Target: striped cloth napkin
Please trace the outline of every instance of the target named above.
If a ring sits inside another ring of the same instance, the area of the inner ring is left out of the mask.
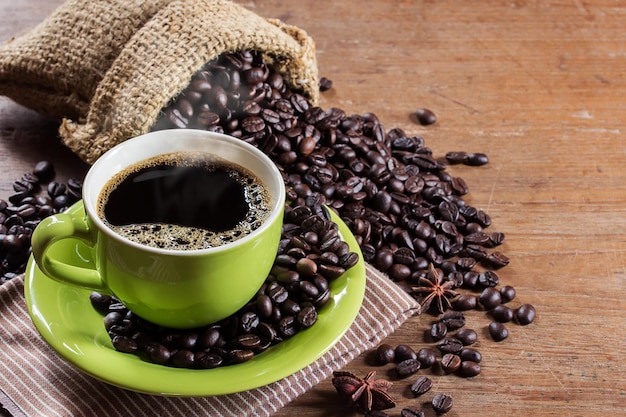
[[[367,283],[363,303],[354,323],[336,345],[314,363],[286,378],[262,387],[239,393],[208,397],[171,397],[142,394],[114,387],[89,376],[61,359],[43,340],[30,320],[25,302],[23,277],[19,277],[0,285],[0,382],[0,413],[7,411],[14,417],[41,417],[146,416],[242,416],[269,416],[331,375],[332,371],[341,369],[363,352],[375,346],[411,316],[420,313],[419,305],[387,277],[371,266],[366,265]]]

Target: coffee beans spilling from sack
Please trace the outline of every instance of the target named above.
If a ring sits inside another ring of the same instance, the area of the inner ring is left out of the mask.
[[[353,231],[363,251],[364,258],[412,291],[411,287],[422,287],[430,264],[444,271],[442,280],[450,281],[449,290],[462,286],[480,289],[497,285],[500,278],[491,270],[508,265],[508,257],[493,248],[504,242],[503,233],[487,233],[485,229],[492,223],[486,213],[467,204],[461,197],[469,191],[466,182],[445,172],[446,164],[433,156],[421,137],[408,135],[399,128],[387,132],[374,114],[350,115],[337,108],[323,109],[313,105],[303,96],[289,88],[280,75],[265,65],[262,54],[246,51],[240,53],[223,55],[195,74],[187,88],[164,109],[153,129],[180,128],[198,128],[229,134],[257,146],[269,155],[285,174],[291,197],[314,198],[335,210]],[[473,270],[478,263],[489,271],[480,273]]]
[[[263,18],[237,3],[226,0],[150,0],[96,1],[68,0],[36,28],[0,46],[0,93],[45,115],[62,121],[59,132],[62,141],[86,162],[91,163],[113,146],[127,139],[147,132],[162,108],[188,84],[190,77],[208,62],[227,52],[246,49],[259,51],[273,70],[281,74],[288,85],[315,102],[319,94],[315,44],[305,31],[276,19]]]

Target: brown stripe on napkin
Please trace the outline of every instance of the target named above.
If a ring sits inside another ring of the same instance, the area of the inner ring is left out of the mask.
[[[336,345],[314,363],[288,377],[268,385],[244,392],[221,396],[188,398],[155,396],[133,392],[109,385],[85,374],[60,358],[42,339],[30,320],[24,298],[23,275],[0,286],[0,358],[3,370],[0,374],[0,403],[15,417],[41,417],[144,416],[166,415],[171,416],[269,416],[331,375],[333,371],[342,368],[366,350],[372,348],[411,316],[419,313],[419,305],[387,277],[367,264],[367,283],[363,303],[354,323]]]

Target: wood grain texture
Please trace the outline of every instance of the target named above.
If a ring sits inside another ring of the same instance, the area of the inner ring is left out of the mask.
[[[626,300],[626,134],[626,33],[623,29],[626,7],[623,2],[606,0],[490,1],[473,2],[412,0],[314,1],[263,0],[239,2],[262,16],[278,18],[307,30],[316,41],[320,73],[334,81],[334,87],[322,95],[322,108],[335,106],[354,113],[375,112],[387,128],[400,127],[408,133],[422,135],[437,157],[454,150],[487,152],[491,163],[482,167],[450,166],[449,172],[466,180],[471,190],[465,201],[488,212],[494,221],[489,230],[505,232],[507,239],[501,250],[511,258],[511,264],[499,272],[502,283],[516,286],[518,296],[511,304],[532,303],[538,308],[538,320],[527,327],[509,325],[510,337],[501,343],[491,342],[485,330],[490,320],[483,311],[468,312],[468,326],[480,331],[477,346],[483,355],[482,374],[469,380],[453,376],[433,376],[434,391],[452,395],[455,404],[449,416],[551,415],[589,416],[623,415],[626,405]],[[0,198],[10,194],[12,182],[44,157],[52,159],[63,177],[82,173],[86,167],[55,140],[55,125],[0,97]],[[20,2],[0,0],[0,42],[21,33],[42,19],[61,1],[31,0]],[[277,416],[358,416],[338,400],[329,379],[279,412]],[[417,348],[423,346],[423,332],[434,318],[424,315],[411,319],[386,340],[391,344],[407,343]],[[396,381],[391,391],[399,406],[420,405],[433,395],[414,399],[408,390],[412,378]],[[420,106],[433,110],[439,118],[435,125],[422,127],[413,122],[410,114]],[[364,355],[344,369],[364,375],[371,369]],[[387,375],[388,367],[377,368],[382,376]],[[389,413],[399,417],[400,407]]]

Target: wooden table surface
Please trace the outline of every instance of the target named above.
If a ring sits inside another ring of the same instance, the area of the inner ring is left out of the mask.
[[[482,167],[450,166],[447,171],[466,180],[471,190],[465,201],[486,211],[494,220],[490,229],[507,235],[502,251],[512,259],[510,265],[499,272],[502,283],[516,286],[518,297],[513,303],[534,303],[539,315],[530,326],[509,325],[510,338],[497,344],[486,336],[487,317],[480,311],[468,312],[468,326],[479,331],[478,349],[483,353],[482,374],[469,380],[454,376],[433,376],[433,391],[452,395],[455,404],[449,416],[622,416],[626,409],[626,204],[626,29],[626,4],[613,0],[482,1],[478,2],[412,0],[316,1],[265,0],[240,2],[264,17],[276,17],[305,29],[316,40],[320,74],[333,80],[333,88],[322,95],[321,107],[337,106],[351,113],[375,112],[386,128],[399,127],[411,134],[421,134],[437,157],[454,150],[488,153],[491,163]],[[0,198],[11,194],[11,184],[43,158],[53,161],[61,178],[85,174],[86,166],[57,141],[55,124],[0,96]],[[22,33],[44,19],[61,0],[0,0],[0,42]],[[358,416],[338,400],[329,379],[279,412],[277,416]],[[419,348],[433,318],[425,315],[412,318],[385,341],[392,344],[406,343]],[[401,407],[425,402],[407,393],[408,381],[397,381],[391,392]],[[424,127],[414,122],[410,115],[419,107],[431,108],[438,116],[436,125]],[[363,375],[372,368],[363,355],[344,369]],[[388,414],[399,417],[400,407]]]

